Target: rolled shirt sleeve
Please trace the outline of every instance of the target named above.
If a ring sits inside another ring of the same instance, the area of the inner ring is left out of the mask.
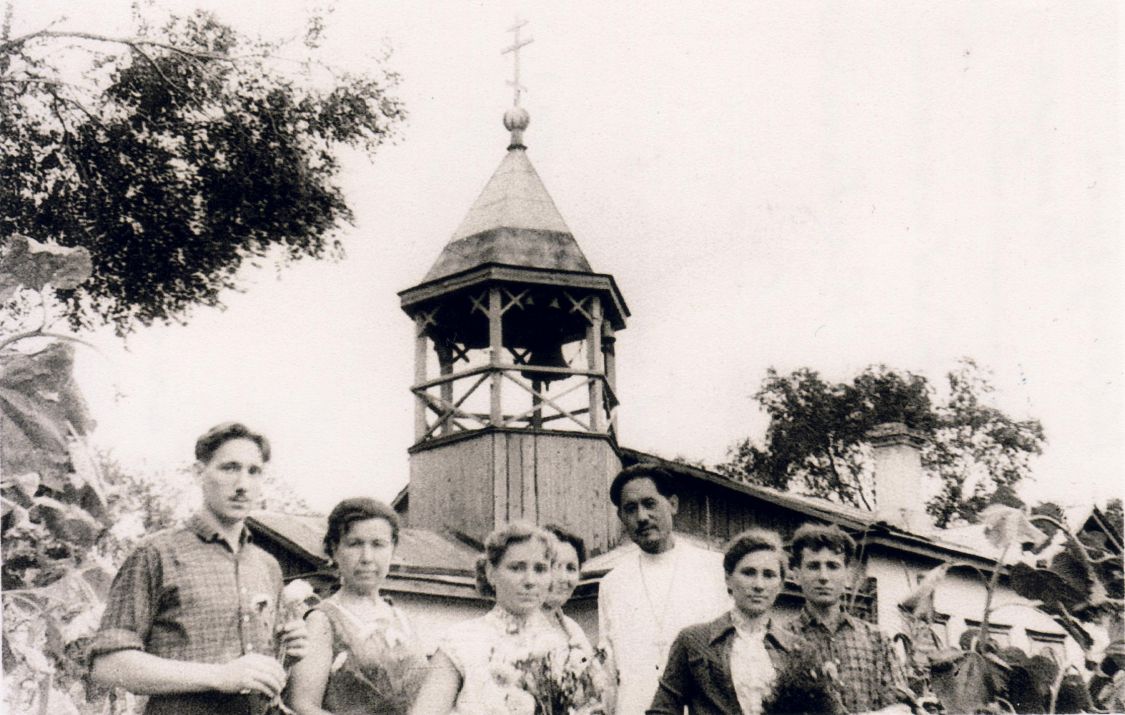
[[[89,647],[87,657],[91,663],[96,656],[117,651],[132,649],[144,650],[147,637],[151,629],[159,594],[155,592],[155,584],[159,582],[160,559],[154,548],[146,544],[139,547],[126,559],[114,579],[108,595],[106,607],[98,630]]]

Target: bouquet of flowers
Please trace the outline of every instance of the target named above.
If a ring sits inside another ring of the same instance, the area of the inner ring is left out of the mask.
[[[570,643],[566,649],[559,649],[543,653],[532,653],[512,662],[494,666],[493,676],[496,683],[507,691],[506,705],[509,713],[523,715],[604,715],[606,711],[602,700],[609,685],[605,667],[606,653],[600,649],[591,654],[578,644]]]
[[[763,700],[763,715],[789,715],[795,713],[826,715],[846,715],[840,692],[840,686],[835,662],[822,662],[812,650],[798,650],[777,674],[771,693]]]
[[[393,612],[389,618],[375,623],[372,628],[350,640],[347,648],[337,655],[331,667],[333,679],[346,683],[335,690],[336,698],[354,699],[357,705],[379,702],[378,713],[407,713],[420,688],[426,673],[426,658],[417,647],[406,627]]]

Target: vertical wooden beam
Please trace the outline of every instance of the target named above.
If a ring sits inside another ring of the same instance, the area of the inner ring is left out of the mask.
[[[439,371],[441,376],[447,376],[453,373],[453,361],[452,352],[449,347],[440,343],[435,340],[435,351],[438,357]],[[451,405],[454,401],[453,396],[454,391],[452,382],[446,382],[441,384],[439,388],[441,398]],[[452,430],[452,420],[446,420],[439,429],[439,434],[444,435],[449,434]]]
[[[602,327],[605,373],[607,382],[616,398],[617,394],[615,347],[616,340],[614,328],[610,322],[603,320]],[[616,434],[617,426],[617,409],[611,408],[610,413],[610,427]]]
[[[494,286],[489,289],[489,300],[488,309],[490,342],[491,392],[490,421],[492,426],[497,427],[503,424],[501,393],[502,385],[502,375],[500,366],[503,360],[502,301],[499,287]]]
[[[592,300],[590,317],[591,321],[587,331],[587,342],[588,364],[590,370],[599,373],[591,379],[589,385],[589,410],[591,431],[600,432],[604,430],[603,422],[604,404],[602,376],[604,372],[604,367],[602,349],[602,309],[599,296],[593,295]]]
[[[511,521],[508,475],[506,436],[502,433],[494,433],[487,437],[490,441],[490,448],[492,452],[491,471],[493,494],[493,517],[491,528],[503,522]]]
[[[532,388],[535,394],[532,397],[533,412],[531,418],[531,426],[533,430],[541,430],[543,425],[542,418],[542,400],[539,395],[543,388],[543,383],[537,379],[532,379]]]
[[[414,332],[415,352],[415,370],[414,381],[416,386],[425,382],[427,378],[427,338],[425,332],[425,322],[422,316],[417,316],[415,320]],[[420,395],[415,395],[415,443],[419,442],[427,432],[426,413],[426,405],[424,400]]]

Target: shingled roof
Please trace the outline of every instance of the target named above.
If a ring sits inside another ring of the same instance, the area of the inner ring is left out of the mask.
[[[404,528],[400,530],[399,538],[385,588],[388,592],[403,591],[475,599],[475,567],[478,551],[472,546],[456,538],[420,529]],[[327,528],[327,518],[322,515],[259,511],[249,516],[248,525],[257,538],[270,540],[315,568],[330,574],[323,546],[323,538]]]
[[[591,273],[591,267],[527,156],[526,148],[521,144],[512,144],[500,164],[424,279],[425,284],[481,265],[500,264],[543,269]]]

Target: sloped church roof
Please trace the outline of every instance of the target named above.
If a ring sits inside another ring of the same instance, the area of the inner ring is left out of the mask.
[[[591,273],[592,269],[528,157],[521,136],[529,121],[525,111],[520,110],[513,121],[510,115],[505,115],[505,125],[514,131],[512,141],[505,156],[422,282],[430,282],[482,265],[493,263],[545,269]]]

